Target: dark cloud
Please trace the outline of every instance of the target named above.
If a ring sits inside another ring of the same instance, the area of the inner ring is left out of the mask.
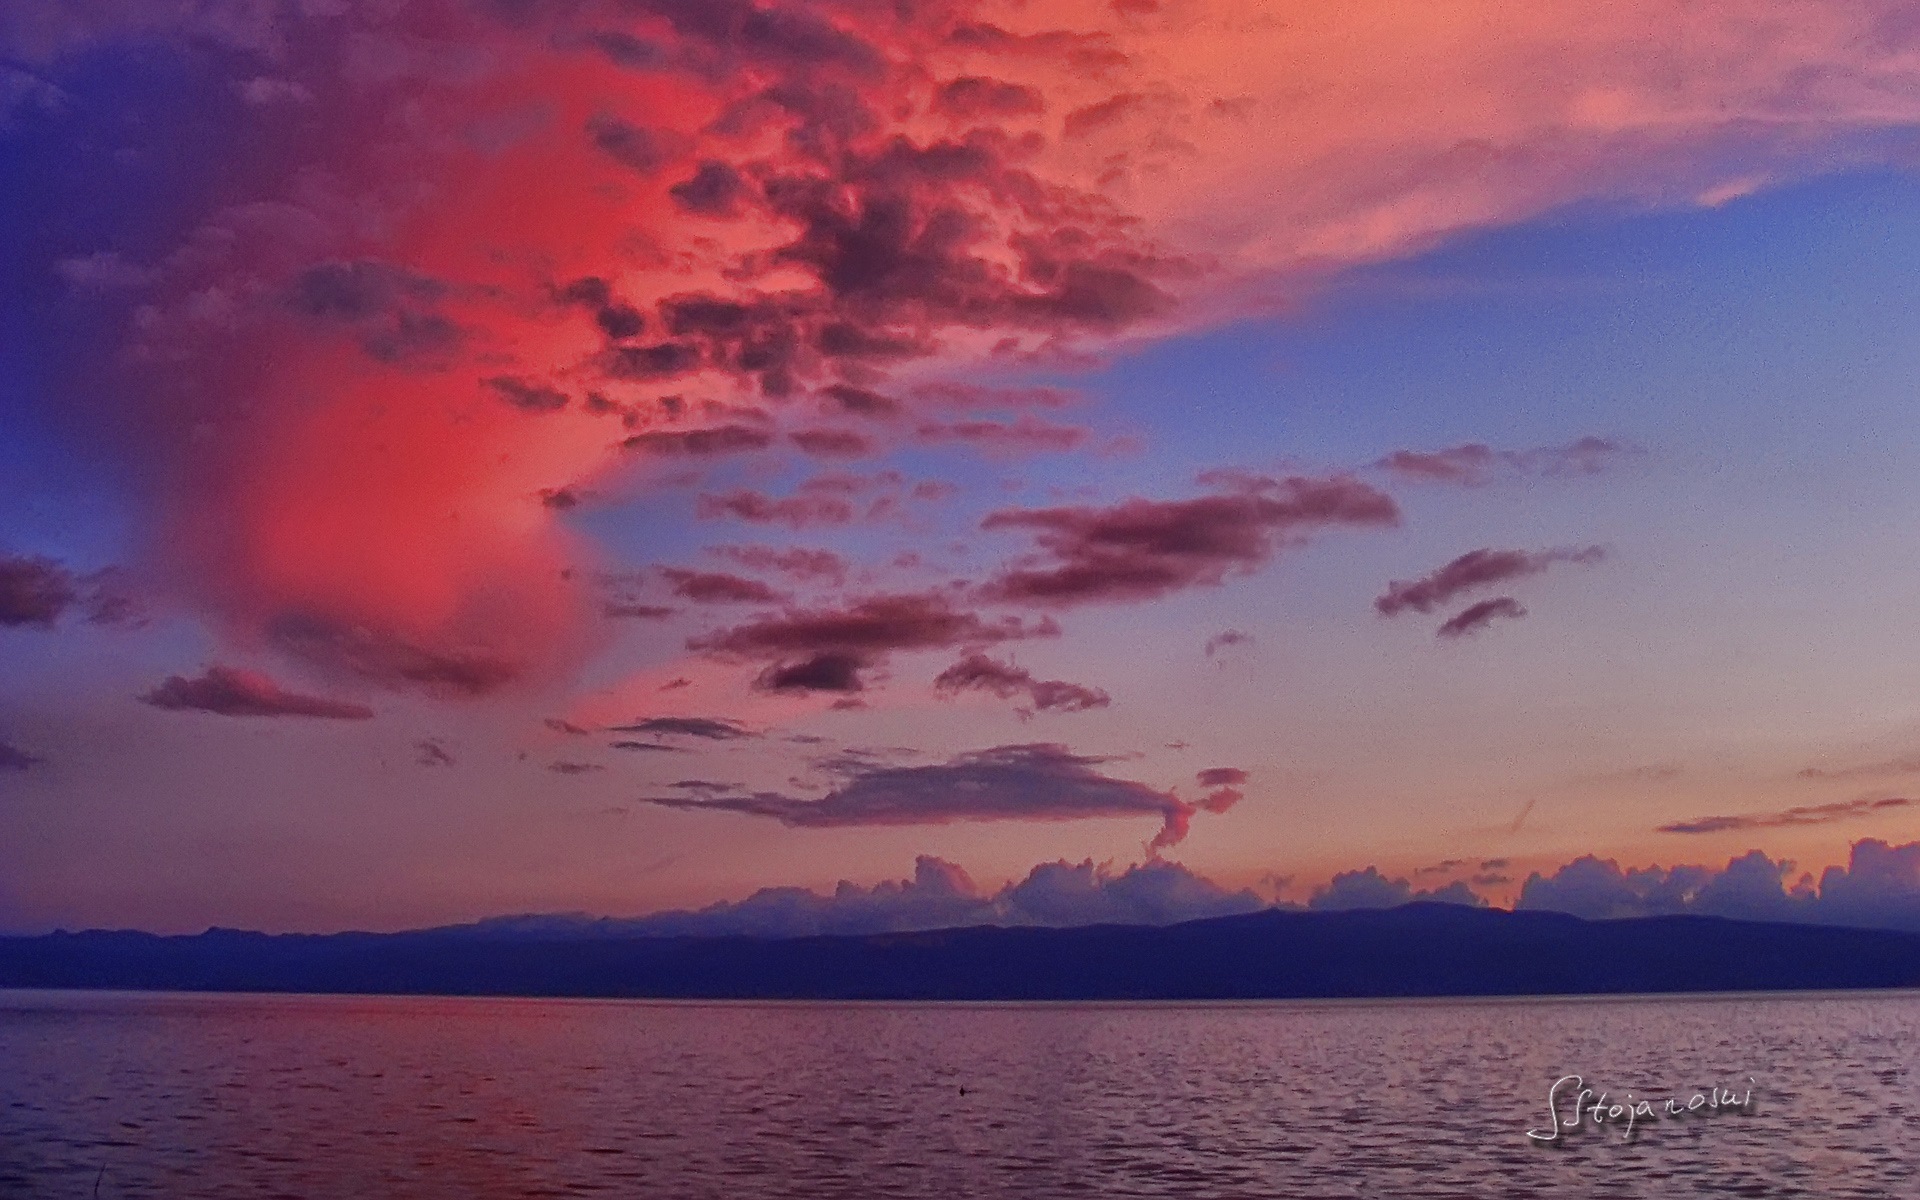
[[[677,568],[662,568],[660,574],[670,582],[673,593],[695,603],[711,604],[742,603],[775,604],[787,598],[761,581],[721,572],[703,572]]]
[[[4,741],[0,741],[0,770],[11,771],[24,771],[43,762],[41,758],[30,754]]]
[[[735,424],[712,428],[683,431],[649,431],[626,438],[625,447],[665,455],[684,455],[703,457],[763,449],[772,443],[773,435],[766,430]]]
[[[1915,800],[1901,797],[1888,797],[1792,807],[1777,811],[1726,816],[1711,816],[1659,826],[1657,832],[1681,834],[1706,834],[1726,831],[1816,825],[1848,820],[1915,805]]]
[[[1033,711],[1079,712],[1108,706],[1111,698],[1104,691],[1060,680],[1039,680],[1023,668],[997,661],[980,652],[964,657],[940,673],[934,681],[935,691],[950,695],[967,690],[985,691],[1004,699],[1025,695]]]
[[[399,364],[445,357],[462,344],[466,331],[432,307],[452,293],[448,286],[395,265],[372,260],[322,262],[296,273],[285,294],[287,309],[306,318],[350,328],[359,334],[361,349],[380,362]]]
[[[1318,911],[1331,911],[1391,908],[1417,901],[1450,903],[1484,907],[1487,903],[1464,882],[1456,881],[1438,889],[1418,890],[1405,878],[1388,878],[1371,865],[1361,870],[1336,874],[1328,884],[1314,893],[1308,902],[1308,908]]]
[[[862,690],[861,673],[880,664],[892,652],[988,644],[1027,637],[1057,635],[1058,627],[1045,621],[1033,625],[1013,616],[990,621],[973,612],[956,609],[945,596],[929,593],[869,597],[837,609],[788,611],[690,640],[688,648],[735,659],[771,661],[774,665],[761,678],[761,687],[782,691],[809,690],[848,692]]]
[[[860,457],[872,452],[872,444],[866,437],[853,431],[828,429],[804,429],[789,434],[792,443],[808,454],[823,457]]]
[[[571,736],[585,736],[590,731],[572,722],[561,718],[546,718],[543,722],[549,730]]]
[[[595,312],[595,323],[609,339],[617,341],[633,338],[643,332],[646,326],[645,318],[636,308],[624,303],[613,303],[600,308]]]
[[[585,128],[594,145],[603,153],[626,168],[642,175],[651,175],[660,169],[668,157],[668,151],[660,134],[606,113],[593,115],[587,122]]]
[[[666,379],[687,373],[700,366],[701,356],[698,347],[680,342],[667,342],[644,346],[616,346],[610,348],[598,359],[602,368],[610,378],[631,382],[649,382]]]
[[[427,767],[450,766],[455,765],[455,759],[442,740],[435,738],[429,738],[415,741],[416,764]]]
[[[1152,278],[1184,267],[1158,259],[1133,246],[1118,223],[1083,220],[1064,226],[1059,215],[1070,208],[1091,217],[1094,205],[1039,180],[1015,162],[1022,153],[1003,132],[976,129],[964,137],[917,144],[901,136],[863,151],[842,154],[836,178],[787,174],[767,180],[766,197],[772,212],[799,225],[799,237],[775,253],[776,260],[810,272],[841,319],[861,319],[885,340],[918,341],[909,331],[934,326],[1026,328],[1050,332],[1113,331],[1166,311],[1172,299]],[[1003,240],[991,235],[996,223],[968,197],[992,197],[994,207],[1034,218],[1039,227]]]
[[[68,608],[78,600],[79,593],[73,574],[56,561],[42,557],[0,557],[0,626],[20,626],[35,625],[50,629]]]
[[[1389,496],[1352,478],[1296,479],[1244,479],[1235,491],[1180,501],[1128,500],[1108,508],[1073,507],[995,512],[982,521],[982,528],[1031,530],[1042,554],[1038,564],[1007,569],[985,586],[983,595],[993,599],[1053,604],[1150,599],[1184,587],[1219,584],[1230,571],[1248,571],[1266,562],[1280,546],[1314,529],[1337,525],[1386,526],[1398,523],[1399,511]]]
[[[838,407],[840,411],[853,415],[879,419],[896,417],[902,410],[901,401],[875,391],[838,382],[821,389],[821,395]]]
[[[1375,603],[1376,611],[1391,617],[1407,610],[1428,613],[1467,591],[1543,572],[1556,562],[1590,565],[1600,562],[1607,554],[1603,547],[1591,546],[1583,548],[1534,551],[1479,549],[1463,554],[1423,577],[1412,581],[1393,581]]]
[[[642,734],[657,736],[685,736],[708,740],[723,741],[753,738],[760,736],[736,721],[724,718],[694,717],[655,717],[641,720],[632,724],[612,727],[611,732]]]
[[[0,556],[0,627],[26,627],[53,628],[62,617],[78,608],[89,625],[138,625],[141,621],[141,607],[128,589],[124,573],[114,567],[83,574],[77,573],[55,560],[40,556]]]
[[[657,43],[640,39],[624,30],[593,31],[585,36],[587,43],[615,65],[632,70],[652,70],[667,65],[670,60],[669,52]]]
[[[139,699],[159,709],[203,711],[225,716],[246,717],[294,716],[354,720],[370,719],[374,712],[364,705],[290,692],[265,676],[253,672],[214,665],[198,678],[171,676]]]
[[[754,686],[762,691],[803,693],[820,692],[854,693],[865,689],[863,673],[876,664],[870,656],[846,651],[825,651],[773,665],[762,671],[755,679]]]
[[[607,280],[596,276],[578,278],[556,290],[555,297],[563,303],[585,307],[593,311],[595,323],[609,339],[617,341],[638,336],[647,327],[644,315],[632,305],[615,297]]]
[[[598,772],[605,769],[601,764],[562,760],[558,760],[548,764],[547,769],[552,772],[565,775],[578,775]]]
[[[749,569],[778,572],[798,580],[821,580],[834,583],[843,582],[848,569],[848,563],[842,556],[829,550],[792,547],[781,548],[759,545],[724,545],[709,548],[709,552],[729,560]]]
[[[693,176],[669,189],[670,195],[683,210],[703,216],[725,219],[738,216],[744,204],[756,194],[744,175],[724,161],[708,160],[701,163]]]
[[[581,502],[581,494],[569,487],[543,489],[539,494],[543,506],[558,511],[566,511],[578,507]]]
[[[1106,819],[1153,813],[1162,820],[1162,828],[1149,845],[1154,852],[1182,840],[1196,808],[1148,785],[1107,776],[1097,769],[1106,759],[1077,755],[1059,744],[1006,745],[960,756],[943,765],[874,767],[850,776],[841,786],[819,799],[804,799],[771,792],[649,797],[647,803],[679,809],[732,812],[772,818],[786,825],[803,828],[937,824],[965,821]]]
[[[484,381],[500,398],[521,411],[532,413],[544,413],[560,411],[567,407],[570,398],[563,392],[546,386],[533,384],[523,379],[507,376],[495,376]]]
[[[947,81],[936,90],[933,101],[934,110],[959,120],[970,121],[985,117],[1005,117],[1037,114],[1045,110],[1044,98],[1036,88],[981,76],[964,76]]]
[[[1499,618],[1518,619],[1527,615],[1527,610],[1513,597],[1497,597],[1471,605],[1441,624],[1436,631],[1438,637],[1455,638],[1473,634]]]
[[[1482,443],[1470,443],[1437,451],[1398,450],[1374,462],[1374,466],[1410,480],[1445,483],[1471,487],[1482,486],[1503,475],[1522,476],[1596,475],[1610,468],[1619,458],[1642,453],[1637,447],[1595,436],[1586,436],[1564,445],[1517,451],[1494,449]]]
[[[620,750],[638,752],[668,752],[673,753],[686,752],[684,747],[661,743],[642,742],[630,740],[621,740],[610,743],[611,748]]]

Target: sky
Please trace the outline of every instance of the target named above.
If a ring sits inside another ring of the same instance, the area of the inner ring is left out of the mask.
[[[1275,903],[1333,907],[1427,896],[1614,916],[1657,910],[1920,922],[1920,729],[1914,319],[1920,311],[1920,19],[1904,3],[1316,4],[613,0],[90,0],[0,12],[0,743],[0,929],[399,929],[518,913],[705,914],[716,927],[895,927],[953,920],[1173,919]]]

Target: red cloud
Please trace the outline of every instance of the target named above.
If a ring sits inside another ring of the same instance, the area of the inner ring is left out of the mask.
[[[888,373],[959,374],[987,355],[1054,354],[1241,312],[1268,280],[1399,255],[1459,230],[1520,220],[1585,197],[1685,204],[1743,178],[1787,179],[1885,155],[1885,137],[1920,118],[1899,4],[1813,2],[1807,21],[1757,20],[1751,3],[1700,9],[1672,0],[1602,14],[1554,3],[1527,17],[1478,1],[1429,21],[1342,7],[1312,33],[1208,3],[1173,24],[1091,7],[686,2],[471,4],[429,0],[395,7],[273,6],[271,19],[236,21],[223,5],[89,5],[4,48],[23,78],[58,79],[62,103],[22,108],[47,156],[22,175],[35,214],[6,244],[20,277],[92,289],[85,328],[60,304],[36,308],[18,341],[48,347],[36,403],[89,414],[77,427],[123,431],[126,480],[156,480],[154,557],[235,642],[270,644],[379,684],[475,694],[575,662],[594,610],[565,574],[586,548],[536,498],[617,463],[601,414],[626,413],[635,450],[686,457],[762,448],[776,433],[747,423],[670,430],[659,388],[725,404],[851,386],[890,396]],[[1257,564],[1302,524],[1221,517],[1221,549],[1122,548],[1097,513],[1009,517],[1042,542],[1043,562],[999,579],[1007,594],[1047,602],[1159,594]],[[162,225],[117,245],[74,215],[150,207],[146,178],[94,171],[96,88],[133,88],[112,57],[134,42],[173,53],[193,84],[156,93],[115,153],[178,165]],[[1385,469],[1468,483],[1512,462],[1469,449],[1383,459]],[[702,510],[795,525],[853,518],[737,492]],[[1580,471],[1615,448],[1578,444],[1523,469]],[[1262,499],[1218,496],[1193,505],[1258,511]],[[176,152],[188,137],[227,148],[212,160]],[[1164,507],[1105,514],[1117,522],[1175,516]]]

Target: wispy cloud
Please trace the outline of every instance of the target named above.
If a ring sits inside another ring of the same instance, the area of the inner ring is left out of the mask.
[[[1659,826],[1657,832],[1681,834],[1702,834],[1741,830],[1818,825],[1848,820],[1915,805],[1915,800],[1902,797],[1877,798],[1793,807],[1770,812],[1722,816],[1711,816]]]

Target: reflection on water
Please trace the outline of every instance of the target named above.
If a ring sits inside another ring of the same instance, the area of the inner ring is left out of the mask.
[[[1073,1006],[784,1005],[0,992],[0,1197],[107,1197],[728,1197],[1061,1197],[1920,1196],[1911,1124],[1920,996],[1465,1003]],[[1548,1087],[1570,1071],[1607,1090],[1661,1098],[1757,1078],[1752,1113],[1642,1123],[1629,1143],[1617,1125],[1535,1145],[1525,1131],[1546,1126]]]

